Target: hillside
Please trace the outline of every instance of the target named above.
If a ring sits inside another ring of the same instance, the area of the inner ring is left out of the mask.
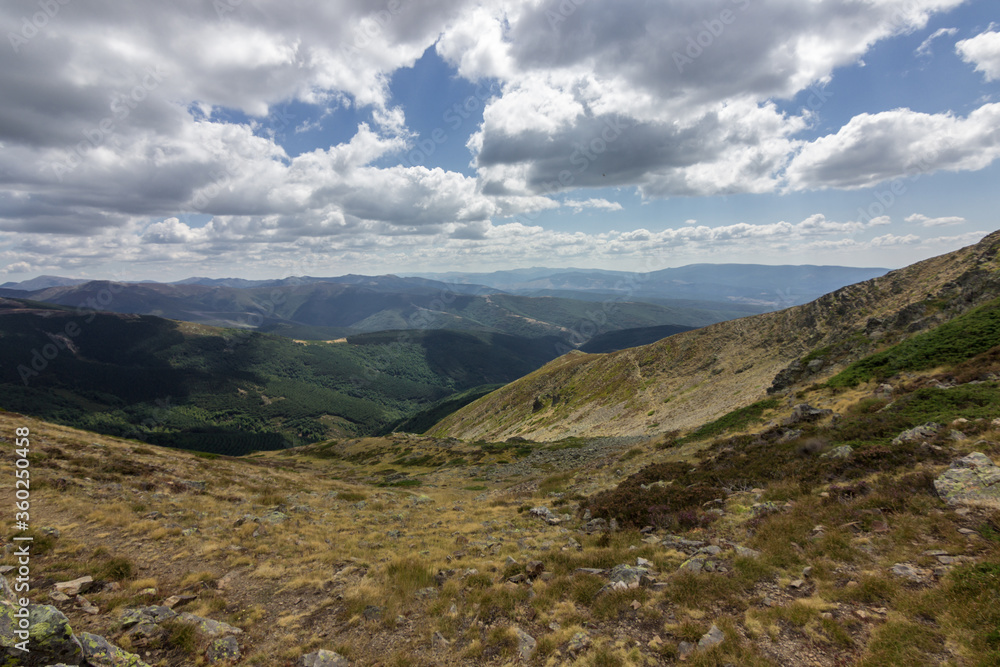
[[[484,385],[510,382],[555,357],[560,339],[552,337],[526,339],[497,333],[442,331],[385,332],[329,341],[306,342],[244,330],[222,329],[146,316],[83,312],[35,302],[0,299],[0,406],[61,423],[172,446],[231,454],[284,447],[341,435],[376,434],[455,393]]]
[[[1000,239],[999,231],[986,237],[978,244],[837,290],[806,305],[721,323],[676,335],[653,344],[603,355],[567,354],[512,384],[473,403],[443,420],[430,433],[469,439],[504,439],[516,436],[537,440],[554,440],[570,436],[631,435],[691,428],[761,399],[786,382],[824,375],[850,361],[906,336],[948,320],[1000,294],[1000,268],[996,256]]]
[[[1000,345],[955,357],[931,370],[910,371],[873,391],[845,386],[801,388],[795,400],[837,409],[835,416],[773,401],[744,425],[725,419],[729,434],[708,423],[687,437],[569,439],[556,442],[469,442],[398,434],[377,438],[343,438],[240,458],[185,452],[70,429],[0,410],[0,438],[15,454],[14,433],[31,466],[31,530],[15,532],[6,522],[2,537],[32,537],[29,585],[32,663],[12,651],[13,603],[0,585],[0,653],[6,664],[165,667],[196,665],[384,667],[551,665],[635,667],[668,664],[821,667],[904,665],[995,665],[1000,658],[1000,497],[994,481],[1000,477]],[[916,351],[946,350],[954,333],[935,328],[851,369],[848,379],[885,363],[908,369],[921,365]],[[990,318],[971,313],[957,333],[985,332]],[[15,457],[0,458],[0,477],[15,478]],[[2,559],[11,586],[17,559],[8,548]],[[14,507],[14,486],[0,484],[0,502]]]

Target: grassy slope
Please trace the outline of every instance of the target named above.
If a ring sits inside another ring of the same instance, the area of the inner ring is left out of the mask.
[[[864,333],[873,322],[883,329],[881,342],[892,342],[915,328],[934,326],[1000,294],[1000,270],[996,258],[1000,233],[994,233],[977,245],[924,261],[867,282],[842,288],[811,303],[781,311],[716,324],[674,336],[647,346],[554,363],[476,402],[442,421],[431,433],[468,438],[502,439],[516,435],[537,439],[554,439],[576,435],[611,435],[652,433],[662,429],[692,428],[764,398],[777,373],[817,348],[849,342],[855,357],[870,351],[877,344]],[[537,400],[550,404],[539,411]]]
[[[687,659],[694,666],[724,665],[991,665],[1000,660],[1000,513],[979,507],[959,513],[936,497],[930,483],[954,458],[975,450],[1000,459],[1000,432],[988,418],[1000,414],[1000,385],[990,381],[945,390],[928,387],[944,379],[978,380],[1000,370],[1000,350],[994,349],[933,377],[916,376],[896,386],[893,406],[862,391],[817,387],[800,396],[815,406],[840,402],[841,420],[810,425],[798,439],[779,442],[783,427],[701,444],[649,441],[627,450],[611,448],[587,465],[559,452],[583,452],[584,442],[547,446],[471,444],[402,435],[323,443],[241,459],[207,458],[75,431],[0,411],[0,433],[28,426],[32,435],[32,525],[59,528],[58,539],[36,530],[32,598],[50,604],[44,580],[69,580],[85,575],[120,584],[86,593],[102,613],[91,617],[70,602],[57,604],[76,630],[100,633],[156,665],[197,664],[208,640],[174,631],[150,646],[122,632],[118,618],[124,607],[162,603],[170,594],[196,594],[186,611],[235,624],[246,664],[291,667],[299,655],[322,648],[339,651],[357,665],[504,665],[517,660],[516,626],[537,640],[529,664],[617,665],[624,667],[675,662],[681,642],[696,642],[714,624],[724,632],[724,643]],[[687,553],[654,543],[636,528],[649,523],[657,540],[670,533],[722,545],[717,559],[726,572],[683,572]],[[638,557],[651,562],[660,586],[601,593],[608,577],[576,571],[635,563]],[[946,430],[926,444],[889,445],[898,431],[931,419],[947,423],[961,416],[967,440],[954,441]],[[582,509],[623,523],[618,533],[583,535]],[[562,525],[550,526],[525,511],[540,504],[574,516]],[[896,562],[938,572],[915,584],[890,573]],[[251,521],[233,527],[234,517],[266,515],[277,507],[289,517],[276,525]],[[548,573],[531,583],[512,583],[534,560]],[[847,443],[855,450],[848,460],[819,455]],[[570,656],[570,642],[582,635],[590,644]],[[13,503],[13,488],[0,485],[0,502]],[[727,541],[755,549],[757,555],[739,555]],[[0,476],[13,477],[13,464],[0,459]],[[208,480],[204,492],[182,482]],[[789,408],[777,407],[772,416],[781,420]]]

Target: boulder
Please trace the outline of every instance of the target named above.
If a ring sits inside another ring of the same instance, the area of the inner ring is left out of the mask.
[[[241,634],[242,630],[226,623],[205,618],[186,612],[177,616],[178,621],[188,624],[194,625],[199,633],[208,637],[219,637],[231,634]]]
[[[816,421],[824,416],[833,414],[833,410],[816,408],[804,403],[795,406],[791,414],[784,422],[785,425],[792,425],[805,422]]]
[[[942,426],[938,424],[929,421],[929,423],[907,430],[901,433],[892,441],[892,445],[898,446],[905,443],[916,442],[934,437]]]
[[[206,651],[205,656],[210,664],[215,664],[223,662],[234,662],[238,660],[241,654],[238,643],[235,637],[231,635],[227,635],[216,639],[211,642]]]
[[[156,605],[144,607],[128,608],[123,610],[120,621],[123,628],[127,628],[142,623],[150,623],[157,624],[177,617],[177,612],[165,606]]]
[[[141,660],[139,656],[125,651],[119,647],[112,644],[103,637],[84,632],[80,634],[79,639],[87,664],[93,667],[150,667],[147,663]]]
[[[530,659],[531,655],[535,649],[537,644],[536,640],[519,627],[515,626],[513,629],[518,641],[518,652],[522,660],[526,662]]]
[[[994,507],[1000,506],[1000,467],[996,466],[988,457],[981,453],[976,452],[954,461],[949,469],[934,481],[935,488],[940,498],[950,505],[976,505]]]
[[[713,624],[710,629],[698,642],[698,650],[705,650],[721,643],[724,639],[724,634],[717,626]]]
[[[7,602],[0,602],[0,665],[19,665],[25,667],[41,667],[61,662],[77,666],[83,660],[83,650],[78,640],[73,634],[67,617],[54,607],[49,605],[28,605],[28,653],[22,651],[15,646],[24,640],[15,633],[19,630],[19,618],[15,615],[22,608]]]

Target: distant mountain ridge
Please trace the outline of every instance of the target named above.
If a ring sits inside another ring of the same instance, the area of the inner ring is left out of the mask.
[[[768,310],[806,303],[841,287],[885,274],[890,269],[808,265],[694,264],[645,273],[599,270],[534,268],[521,271],[503,271],[492,273],[461,273],[415,274],[423,277],[455,283],[477,283],[505,290],[511,293],[531,296],[569,291],[624,295],[633,300],[653,299],[691,300],[756,305]]]
[[[724,304],[705,304],[709,307],[672,306],[631,301],[618,296],[601,299],[602,303],[558,297],[533,297],[509,294],[479,285],[452,285],[421,278],[345,276],[342,282],[317,282],[249,287],[203,285],[193,281],[182,284],[91,282],[70,286],[59,286],[28,292],[4,292],[0,294],[78,308],[148,315],[225,327],[257,328],[281,334],[311,328],[328,329],[333,337],[373,331],[413,329],[444,329],[489,331],[527,337],[559,336],[574,346],[603,331],[667,324],[696,327],[746,314],[739,308],[730,308]]]

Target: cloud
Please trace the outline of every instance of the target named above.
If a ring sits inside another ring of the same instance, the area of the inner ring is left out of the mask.
[[[563,201],[563,205],[572,208],[575,213],[579,213],[588,208],[606,211],[618,211],[623,209],[622,205],[617,202],[612,202],[605,199],[595,198],[591,198],[583,201],[567,199]]]
[[[1000,80],[1000,32],[994,31],[988,31],[971,38],[957,42],[956,50],[965,62],[975,65],[975,70],[983,73],[986,80],[991,81]]]
[[[877,3],[790,3],[779,0],[708,0],[696,3],[652,3],[636,0],[608,3],[574,3],[570,12],[556,0],[527,3],[496,3],[459,19],[442,34],[436,49],[467,78],[497,78],[504,93],[486,106],[483,125],[470,142],[486,192],[549,194],[581,187],[636,186],[644,197],[660,197],[772,192],[782,187],[784,168],[801,143],[794,136],[808,126],[812,113],[782,114],[773,102],[827,83],[836,68],[855,64],[877,41],[924,27],[930,15],[958,6],[960,0],[888,0]],[[465,48],[474,44],[474,56]]]
[[[856,116],[835,134],[822,137],[804,146],[791,162],[786,172],[789,190],[801,190],[833,187],[847,189],[870,187],[883,181],[945,170],[954,171],[983,169],[1000,156],[1000,103],[984,104],[963,119],[950,113],[928,114],[905,109]]]
[[[932,55],[932,45],[935,40],[941,37],[957,35],[958,29],[956,28],[941,28],[933,33],[922,42],[919,47],[915,50],[915,55],[923,57],[928,57]]]
[[[925,227],[947,226],[950,225],[962,224],[966,222],[965,218],[956,216],[946,217],[930,218],[921,214],[913,214],[904,219],[908,222],[921,225]]]

